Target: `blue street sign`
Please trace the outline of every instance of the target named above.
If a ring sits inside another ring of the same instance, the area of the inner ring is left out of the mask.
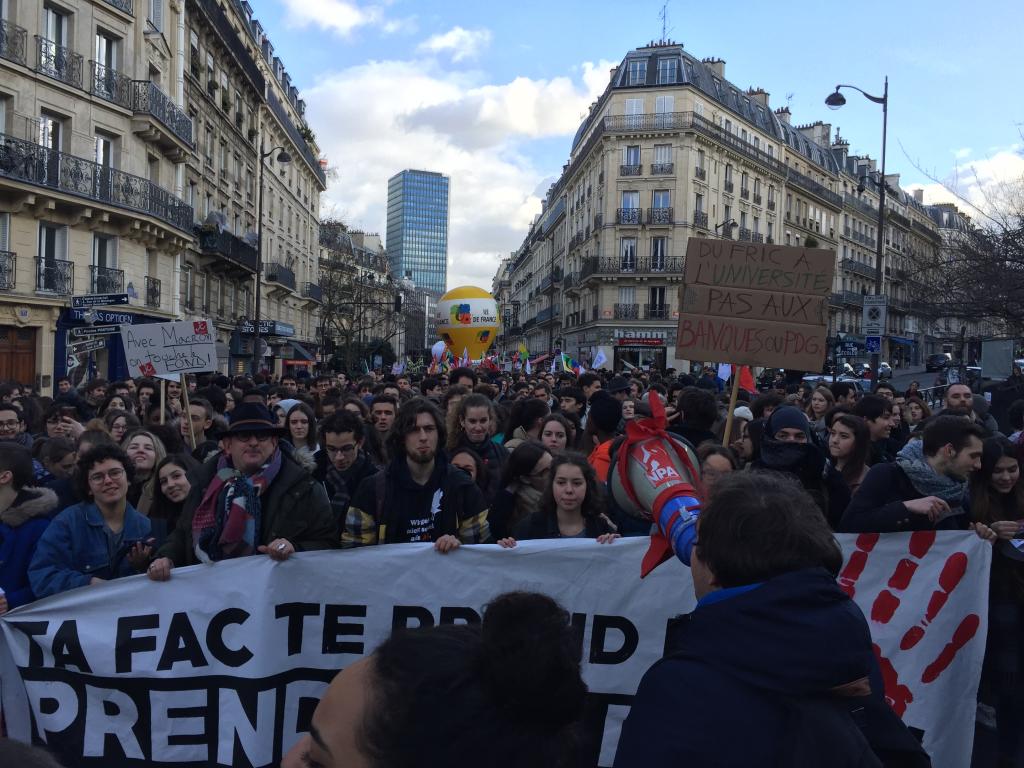
[[[865,336],[865,347],[867,352],[873,354],[881,352],[881,336]]]

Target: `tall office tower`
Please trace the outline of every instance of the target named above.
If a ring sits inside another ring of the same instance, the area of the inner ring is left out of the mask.
[[[437,172],[414,170],[403,170],[388,180],[388,200],[386,249],[392,275],[397,279],[409,277],[418,288],[439,296],[446,291],[447,267],[449,178]]]

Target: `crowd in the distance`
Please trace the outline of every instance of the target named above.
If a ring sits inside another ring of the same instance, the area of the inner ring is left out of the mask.
[[[934,414],[913,384],[905,393],[884,382],[863,396],[854,384],[773,386],[763,392],[741,393],[725,440],[729,398],[710,369],[697,376],[634,370],[631,374],[494,372],[457,368],[445,376],[366,375],[352,381],[343,373],[277,379],[200,375],[179,383],[142,379],[108,382],[97,378],[76,389],[62,379],[51,399],[13,383],[0,386],[0,567],[0,613],[45,596],[135,573],[167,581],[176,567],[248,555],[285,559],[297,551],[423,541],[445,554],[464,544],[493,542],[510,548],[523,539],[588,538],[607,544],[622,536],[649,534],[649,527],[618,509],[604,487],[626,422],[649,415],[652,394],[668,404],[669,429],[695,446],[708,490],[730,473],[757,469],[787,477],[804,488],[834,532],[971,530],[995,544],[990,641],[981,699],[994,707],[1007,750],[1020,749],[1012,724],[1024,705],[1017,674],[1024,660],[1024,549],[1018,546],[1024,525],[1024,493],[1018,459],[1024,400],[1009,412],[1014,433],[1005,438],[987,411],[987,400],[960,383],[947,387]]]

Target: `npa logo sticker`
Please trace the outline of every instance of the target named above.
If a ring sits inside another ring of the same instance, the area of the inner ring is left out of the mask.
[[[649,441],[640,445],[640,458],[645,470],[647,478],[656,488],[669,483],[680,482],[682,479],[671,458],[665,449],[657,441]]]

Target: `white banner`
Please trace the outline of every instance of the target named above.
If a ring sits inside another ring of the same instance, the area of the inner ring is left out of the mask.
[[[378,645],[394,627],[478,620],[483,606],[501,592],[523,589],[546,592],[567,608],[583,631],[583,671],[590,690],[586,718],[589,752],[596,766],[611,766],[622,722],[643,673],[662,655],[668,620],[695,607],[689,570],[673,559],[642,582],[638,576],[646,539],[627,539],[608,545],[572,540],[523,542],[513,551],[489,545],[462,548],[444,557],[423,544],[381,546],[345,551],[304,553],[280,564],[259,556],[175,570],[169,583],[152,583],[141,576],[68,592],[15,610],[0,619],[0,699],[10,736],[45,743],[76,766],[111,768],[163,764],[182,766],[275,766],[307,727],[317,700],[335,672]],[[976,695],[985,645],[990,547],[971,533],[839,536],[848,560],[840,580],[868,616],[891,700],[910,726],[919,730],[937,768],[959,768],[970,763]]]
[[[128,367],[134,375],[180,380],[180,374],[192,372],[209,372],[218,370],[218,359],[212,325],[208,320],[196,320],[122,326],[120,331]]]

